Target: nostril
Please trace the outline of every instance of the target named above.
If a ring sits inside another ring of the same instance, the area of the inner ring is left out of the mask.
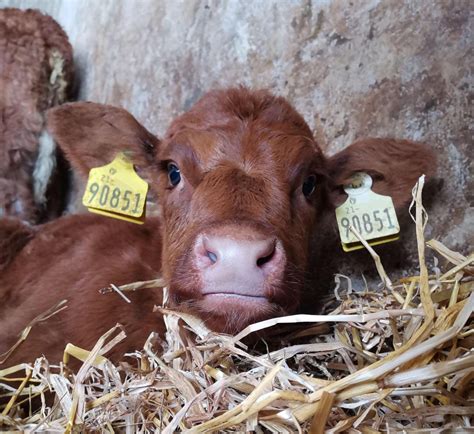
[[[262,256],[261,256],[257,259],[256,263],[258,267],[262,267],[263,266],[272,260],[275,255],[276,248],[276,243],[272,242],[265,251]]]
[[[214,253],[210,251],[206,250],[207,257],[211,260],[212,263],[216,263],[217,261],[217,255]]]
[[[257,259],[257,266],[260,267],[261,267],[267,263],[270,262],[274,255],[274,253],[273,251],[270,255]]]
[[[206,236],[199,236],[196,241],[194,247],[194,259],[196,264],[199,269],[205,269],[213,265],[218,262],[219,256],[219,251],[214,248],[211,243]]]

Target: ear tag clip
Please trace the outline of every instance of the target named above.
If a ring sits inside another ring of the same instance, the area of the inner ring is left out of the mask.
[[[371,190],[373,182],[371,176],[363,172],[357,172],[352,179],[351,184],[344,186],[344,190],[348,196],[347,200],[336,209],[336,216],[343,250],[347,252],[364,248],[362,244],[350,229],[350,226],[354,227],[368,243],[372,246],[390,242],[399,239],[400,229],[392,199],[391,197],[377,194]]]
[[[90,170],[87,185],[83,197],[82,202],[88,209],[91,212],[139,224],[143,224],[146,213],[145,207],[148,187],[148,183],[138,176],[131,161],[123,153],[119,153],[112,162],[104,166],[94,168]]]

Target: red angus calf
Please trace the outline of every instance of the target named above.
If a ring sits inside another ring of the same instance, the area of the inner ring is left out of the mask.
[[[98,337],[117,322],[124,324],[128,337],[114,352],[113,357],[141,345],[152,330],[163,331],[162,319],[151,310],[161,299],[161,290],[143,290],[129,295],[133,303],[128,304],[115,294],[100,295],[98,289],[113,283],[117,285],[154,278],[162,272],[169,285],[171,303],[179,309],[198,314],[213,330],[232,333],[255,321],[297,311],[311,275],[309,258],[315,249],[323,215],[334,210],[334,204],[343,198],[342,188],[353,172],[363,170],[373,175],[375,192],[392,196],[397,208],[405,204],[418,177],[434,168],[433,154],[426,145],[405,141],[373,139],[356,143],[332,158],[325,158],[303,119],[283,98],[275,97],[264,91],[254,92],[241,88],[209,92],[191,110],[174,120],[162,142],[150,134],[126,110],[90,103],[70,104],[51,110],[48,127],[74,168],[85,177],[90,168],[106,164],[120,151],[128,150],[138,170],[156,193],[162,210],[160,219],[151,218],[141,226],[93,215],[75,215],[61,218],[32,231],[11,223],[3,232],[17,235],[2,258],[0,328],[0,353],[9,348],[29,321],[62,299],[68,299],[68,309],[34,327],[29,338],[12,356],[10,363],[32,359],[43,354],[53,361],[59,360],[67,341],[90,349]]]

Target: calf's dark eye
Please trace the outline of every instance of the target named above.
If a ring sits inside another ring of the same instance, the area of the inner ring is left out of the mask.
[[[181,175],[180,170],[177,165],[173,163],[169,163],[167,167],[168,172],[168,176],[170,184],[174,187],[180,183],[181,179]]]
[[[310,175],[304,182],[302,186],[302,191],[304,195],[308,198],[314,191],[316,186],[316,182],[317,180],[315,175]]]

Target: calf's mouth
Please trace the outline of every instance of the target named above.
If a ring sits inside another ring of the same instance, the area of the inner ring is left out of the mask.
[[[200,233],[195,239],[184,260],[186,269],[191,271],[192,277],[186,282],[175,280],[175,285],[170,285],[170,292],[176,308],[196,313],[215,331],[231,333],[239,331],[250,323],[286,313],[281,297],[287,259],[282,242],[275,236],[247,228],[223,226]]]

